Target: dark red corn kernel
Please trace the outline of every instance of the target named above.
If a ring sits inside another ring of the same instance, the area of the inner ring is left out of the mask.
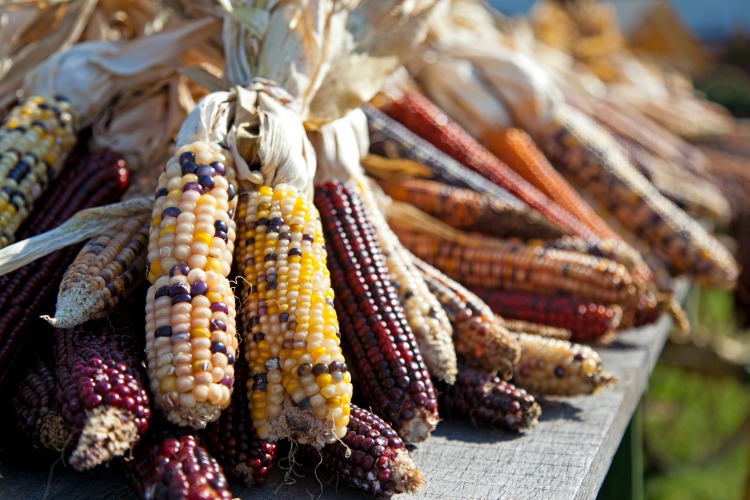
[[[342,440],[326,446],[319,451],[308,445],[301,445],[299,452],[304,464],[315,467],[316,477],[325,484],[332,484],[346,485],[366,494],[378,497],[387,498],[399,493],[413,493],[421,487],[424,481],[423,475],[412,462],[404,443],[387,423],[373,413],[352,404],[347,433]],[[386,436],[392,436],[387,441]]]
[[[71,431],[75,448],[70,458],[71,465],[78,470],[84,470],[122,455],[136,443],[147,429],[150,412],[139,349],[133,335],[125,327],[116,332],[107,320],[88,323],[76,328],[55,331],[54,365],[57,388],[57,401],[61,408],[63,417]]]
[[[525,431],[535,427],[541,414],[541,409],[533,396],[496,376],[459,364],[459,372],[455,384],[451,385],[438,382],[440,411],[446,417],[470,420],[473,424],[498,429],[517,431]]]

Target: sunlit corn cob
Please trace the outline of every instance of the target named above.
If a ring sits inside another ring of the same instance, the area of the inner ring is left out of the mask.
[[[459,373],[455,385],[446,385],[438,384],[441,415],[451,418],[470,420],[474,425],[513,431],[525,431],[536,427],[542,410],[532,395],[520,388],[495,376],[473,368],[459,364]]]
[[[686,274],[694,277],[705,286],[732,287],[739,272],[736,263],[729,252],[694,220],[668,200],[630,163],[613,138],[583,115],[570,108],[563,108],[556,120],[549,125],[549,129],[541,134],[544,138],[541,143],[545,151],[576,185],[609,211],[626,228],[648,243],[653,251],[668,265],[670,272],[675,275]]]
[[[597,239],[597,235],[576,217],[544,194],[496,157],[426,97],[415,92],[406,92],[401,97],[390,102],[383,108],[384,112],[450,156],[485,178],[509,191],[571,234],[589,239]]]
[[[33,96],[26,99],[11,110],[0,129],[0,249],[16,240],[15,234],[21,224],[33,210],[35,203],[61,171],[67,154],[71,151],[76,141],[75,121],[68,101],[61,97],[49,98]]]
[[[341,325],[342,341],[350,357],[350,365],[359,380],[365,397],[376,413],[391,424],[406,443],[413,443],[426,439],[438,422],[436,394],[414,336],[409,326],[395,290],[390,281],[388,269],[374,230],[367,217],[367,212],[355,190],[336,181],[316,186],[315,203],[323,220],[332,282],[336,295],[335,305]]]
[[[439,302],[427,287],[421,274],[414,266],[412,255],[403,247],[378,208],[372,194],[360,184],[359,192],[368,210],[369,219],[375,229],[378,241],[385,257],[391,279],[403,308],[409,325],[413,332],[425,363],[431,376],[452,383],[455,379],[457,368],[456,355],[452,340],[452,326]]]
[[[264,186],[257,191],[243,194],[238,209],[238,266],[241,270],[245,353],[253,378],[247,382],[252,418],[259,436],[271,442],[287,437],[301,443],[308,443],[319,447],[345,435],[352,393],[351,377],[340,347],[339,325],[333,303],[334,293],[326,263],[328,259],[320,217],[313,203],[292,186],[282,184],[274,187]]]
[[[496,315],[496,319],[508,330],[513,333],[525,333],[539,336],[564,340],[569,340],[571,336],[570,330],[550,326],[541,324],[518,320],[509,320]]]
[[[17,429],[24,433],[36,447],[40,446],[59,453],[63,451],[71,438],[70,432],[61,415],[61,409],[56,399],[55,392],[55,380],[53,368],[49,360],[35,352],[25,360],[25,365],[16,384],[10,394],[8,401],[15,415]]]
[[[233,168],[226,163],[230,159],[216,143],[196,142],[180,147],[167,162],[165,170],[159,178],[147,250],[148,279],[152,284],[147,294],[146,311],[146,347],[150,384],[156,406],[163,410],[172,423],[201,428],[218,417],[221,410],[229,405],[232,391],[237,343],[235,321],[235,299],[227,277],[231,269],[235,235],[234,212],[237,200]]]
[[[501,324],[494,320],[490,309],[466,289],[431,266],[415,258],[415,263],[423,275],[425,281],[430,290],[436,297],[448,315],[453,325],[453,339],[456,352],[470,365],[490,373],[499,373],[502,378],[508,379],[512,376],[513,368],[520,356],[520,347],[515,339]]]
[[[592,348],[564,340],[519,333],[517,336],[522,349],[521,358],[514,373],[513,383],[535,394],[570,396],[595,393],[615,383],[619,379],[603,368],[600,357]]]
[[[122,301],[127,300],[132,293],[145,279],[146,261],[146,248],[150,227],[149,215],[145,214],[123,220],[109,232],[89,240],[80,251],[75,260],[67,269],[59,288],[55,313],[56,327],[61,328],[69,328],[88,321],[102,318]],[[152,196],[156,182],[155,176],[149,172],[139,171],[137,186],[132,182],[122,199],[130,199],[141,196]],[[119,155],[105,151],[104,156],[118,162]]]
[[[74,450],[69,461],[75,470],[85,470],[125,454],[140,438],[146,431],[151,414],[144,376],[141,372],[142,359],[134,335],[124,327],[113,328],[109,321],[103,320],[86,324],[80,327],[55,331],[54,360],[58,402],[61,406],[61,413],[72,433]]]
[[[199,443],[196,437],[183,431],[162,430],[148,433],[145,438],[133,451],[133,458],[122,463],[131,488],[139,498],[144,500],[159,499],[214,499],[228,500],[233,498],[227,481],[218,463]]]
[[[325,484],[346,485],[365,494],[381,498],[390,498],[395,494],[404,493],[413,494],[424,484],[424,477],[420,470],[414,465],[402,440],[388,424],[376,415],[352,404],[350,418],[346,434],[341,441],[328,445],[320,451],[308,446],[303,446],[300,451],[306,464],[315,467],[316,478]]]
[[[616,305],[605,305],[583,301],[568,297],[553,296],[533,293],[510,292],[499,290],[472,288],[473,292],[488,305],[495,313],[504,318],[522,320],[570,330],[573,342],[593,342],[609,334],[611,336],[620,324],[622,309]]]
[[[235,382],[238,388],[233,392],[231,403],[221,414],[218,420],[209,424],[206,430],[204,442],[206,446],[224,469],[229,473],[243,481],[246,486],[264,485],[275,465],[276,451],[276,444],[266,442],[258,437],[250,413],[248,394],[245,388],[249,375],[249,368],[243,356],[239,356],[235,366]]]
[[[485,143],[490,151],[526,180],[576,217],[589,228],[598,239],[607,240],[620,240],[619,235],[588,205],[568,182],[557,172],[527,133],[520,129],[510,128],[503,131],[497,131],[485,137]]]
[[[477,232],[496,237],[508,237],[548,239],[554,239],[562,236],[562,231],[535,212],[527,209],[520,210],[514,206],[506,204],[501,198],[495,198],[470,190],[456,187],[434,181],[415,178],[403,178],[391,181],[380,181],[384,191],[395,200],[406,202],[458,229]]]
[[[439,269],[452,278],[469,287],[484,287],[509,291],[529,292],[552,295],[564,295],[599,303],[629,305],[635,302],[637,291],[630,274],[624,266],[609,260],[562,250],[546,249],[541,245],[495,239],[472,234],[468,235],[460,243],[428,233],[404,228],[396,221],[391,221],[391,225],[403,245],[421,259]]]
[[[39,316],[52,311],[57,290],[66,268],[73,261],[81,245],[73,245],[54,252],[0,278],[0,391],[12,375],[17,359],[33,339],[32,331],[38,327]],[[18,232],[18,238],[24,239],[52,229],[68,219],[79,210],[117,201],[127,181],[127,171],[121,164],[108,162],[102,163],[96,160],[96,155],[90,155],[79,162],[77,166],[67,165],[62,174],[39,202],[35,211]]]

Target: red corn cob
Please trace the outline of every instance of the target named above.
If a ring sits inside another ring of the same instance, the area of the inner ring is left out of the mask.
[[[471,420],[473,424],[515,431],[523,431],[535,428],[542,410],[532,395],[508,382],[502,380],[496,376],[459,364],[459,372],[456,383],[452,385],[438,386],[440,390],[440,410],[445,416]]]
[[[612,334],[619,325],[623,310],[617,305],[608,306],[566,297],[544,295],[532,293],[511,292],[489,289],[472,288],[472,291],[489,306],[495,313],[504,318],[528,321],[570,330],[572,335],[570,340],[577,342],[590,342],[601,338],[606,334]]]
[[[352,361],[351,365],[362,385],[364,395],[377,413],[390,422],[404,440],[411,443],[425,439],[438,423],[437,404],[434,388],[394,288],[390,282],[388,269],[374,230],[367,219],[366,210],[355,190],[336,182],[330,182],[316,187],[315,203],[323,221],[331,280],[336,296],[336,311],[340,321],[343,345],[347,348]]]
[[[61,406],[63,417],[72,431],[76,446],[69,461],[76,470],[84,470],[122,455],[136,443],[147,429],[150,416],[149,404],[141,368],[142,362],[133,337],[126,331],[115,331],[107,320],[88,323],[78,328],[56,331],[54,351],[58,402]]]
[[[390,102],[383,108],[384,112],[444,152],[469,168],[511,192],[530,206],[574,235],[583,237],[590,240],[598,239],[595,233],[568,211],[553,201],[496,157],[426,97],[415,92],[405,92],[401,97]]]
[[[218,463],[199,443],[196,437],[184,431],[161,429],[146,436],[142,443],[135,448],[133,459],[123,462],[129,484],[138,497],[145,500],[166,499],[230,499],[234,497],[228,487],[228,483]]]
[[[388,424],[376,415],[352,404],[347,435],[340,441],[326,446],[320,451],[308,445],[303,445],[300,451],[310,464],[316,466],[316,478],[325,483],[343,484],[356,489],[366,494],[387,499],[397,493],[415,493],[424,484],[424,476],[414,465],[402,440]]]
[[[235,364],[235,384],[238,389],[233,392],[230,405],[223,410],[218,420],[208,425],[205,437],[206,446],[225,470],[242,480],[247,486],[264,485],[275,465],[276,451],[276,443],[269,443],[259,438],[252,421],[249,406],[248,392],[244,389],[248,381],[248,366],[244,354],[240,353]]]
[[[65,271],[80,250],[80,245],[73,245],[52,253],[13,272],[0,277],[0,374],[0,391],[7,384],[25,347],[34,337],[32,327],[42,313],[52,313],[59,283]],[[36,205],[35,211],[17,233],[19,240],[50,230],[66,220],[79,210],[113,202],[120,197],[127,182],[127,171],[121,158],[111,153],[103,152],[88,155],[75,165],[69,164],[51,188]]]

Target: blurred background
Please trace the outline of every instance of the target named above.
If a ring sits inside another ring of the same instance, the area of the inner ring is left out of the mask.
[[[692,288],[684,304],[694,327],[689,335],[672,335],[650,380],[650,385],[625,441],[635,439],[635,448],[623,446],[600,493],[600,498],[629,497],[655,499],[750,499],[750,305],[750,193],[745,185],[737,186],[732,201],[733,219],[725,231],[729,243],[736,251],[744,270],[737,289],[729,292]],[[595,44],[604,45],[614,37],[624,41],[628,50],[655,63],[680,70],[710,100],[720,104],[741,120],[732,139],[717,149],[717,154],[731,153],[750,177],[750,6],[750,0],[611,0],[597,2],[610,9],[616,24],[610,27],[599,25]],[[490,4],[503,14],[516,18],[530,16],[545,2],[530,0],[491,0]],[[640,470],[616,467],[623,462]],[[622,488],[627,479],[635,487]]]

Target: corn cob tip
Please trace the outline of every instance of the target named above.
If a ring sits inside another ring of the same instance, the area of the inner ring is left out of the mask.
[[[429,437],[431,433],[436,427],[440,420],[434,412],[429,411],[424,408],[419,408],[414,411],[414,418],[402,422],[402,425],[398,432],[399,436],[403,439],[405,443],[413,444],[424,441]]]
[[[54,412],[44,416],[40,431],[40,438],[42,445],[46,448],[59,452],[64,451],[71,437],[71,433],[60,413]]]
[[[92,290],[88,282],[81,282],[76,288],[72,289],[66,294],[58,296],[54,318],[47,315],[41,317],[56,328],[64,329],[71,328],[80,325],[93,318],[89,317],[88,311],[95,310],[97,305],[100,301],[100,294],[98,290]]]
[[[193,429],[203,429],[210,423],[218,419],[222,409],[218,406],[209,402],[200,402],[191,407],[169,406],[172,400],[169,396],[162,398],[166,406],[165,410],[167,418],[171,423],[181,427],[189,427]]]
[[[425,478],[423,472],[416,467],[409,454],[406,450],[396,450],[396,456],[392,461],[392,474],[391,479],[395,484],[395,491],[401,493],[413,494],[421,488],[425,482]]]
[[[594,382],[595,386],[593,390],[592,389],[592,394],[596,394],[600,392],[604,389],[609,387],[619,382],[619,377],[610,372],[604,370],[594,376]]]
[[[105,463],[115,457],[121,456],[136,443],[139,437],[138,427],[133,420],[130,412],[117,407],[101,406],[86,412],[87,424],[83,429],[78,440],[77,446],[71,455],[69,462],[75,470],[82,471],[90,469],[99,464]]]

